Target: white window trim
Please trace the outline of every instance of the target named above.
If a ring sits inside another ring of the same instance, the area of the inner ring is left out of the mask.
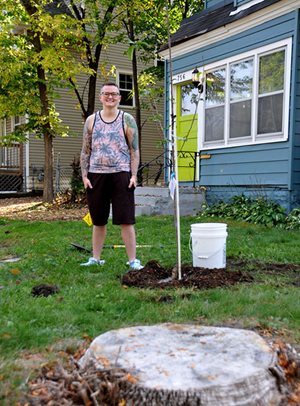
[[[116,82],[119,87],[120,88],[120,76],[121,74],[128,75],[132,76],[132,81],[133,79],[133,75],[132,71],[126,70],[118,70],[116,73]],[[124,105],[123,106],[122,101],[121,99],[120,106],[120,107],[128,109],[134,109],[135,107],[135,100],[133,96],[132,102],[133,100],[133,104],[132,106]],[[119,89],[121,90],[125,90],[127,89]]]
[[[202,150],[241,146],[246,145],[254,145],[267,143],[282,142],[288,140],[289,118],[289,104],[290,90],[291,68],[292,44],[292,38],[288,38],[238,55],[206,65],[198,67],[199,71],[207,72],[231,63],[235,63],[254,56],[254,63],[253,68],[254,72],[253,79],[252,109],[251,138],[243,139],[229,139],[228,101],[229,93],[228,89],[229,83],[228,79],[226,82],[227,89],[225,90],[227,98],[225,104],[225,126],[224,140],[207,143],[204,143],[205,123],[205,102],[199,103],[198,110],[198,139],[198,146]],[[273,137],[272,134],[264,135],[256,135],[256,130],[258,111],[257,112],[258,103],[256,102],[258,99],[258,55],[271,53],[286,47],[285,60],[284,92],[283,107],[283,115],[282,119],[283,127],[283,131],[280,136],[277,132]],[[179,73],[173,76],[172,81],[173,85],[181,83],[191,78],[191,74],[192,68],[188,71]],[[227,76],[229,73],[227,69]]]
[[[16,127],[20,126],[22,123],[22,121],[21,116],[18,116],[20,121],[18,122],[20,123],[16,123],[16,116],[13,116],[11,119],[11,127],[13,131],[14,131]]]

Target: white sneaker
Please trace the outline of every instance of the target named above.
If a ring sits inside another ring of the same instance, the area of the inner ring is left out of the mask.
[[[130,269],[135,270],[140,270],[144,267],[141,264],[140,260],[139,259],[135,259],[129,262]]]
[[[103,265],[105,264],[105,260],[103,260],[99,259],[99,260],[92,257],[90,257],[88,261],[84,263],[81,263],[80,266],[86,266],[99,265]]]

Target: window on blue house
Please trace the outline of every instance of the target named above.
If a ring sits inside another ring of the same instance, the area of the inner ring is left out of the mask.
[[[229,136],[231,139],[242,138],[251,136],[251,122],[252,110],[251,106],[252,102],[253,67],[253,58],[236,63],[230,64],[230,116],[229,121],[230,125]]]
[[[291,40],[285,40],[275,44],[260,48],[251,52],[245,53],[213,65],[204,67],[206,78],[204,112],[204,120],[202,140],[202,147],[226,146],[239,145],[254,143],[278,141],[287,139],[288,133],[288,112],[290,77],[291,49]]]
[[[260,134],[277,133],[282,132],[282,117],[283,105],[284,83],[285,50],[281,50],[264,56],[261,56],[259,60],[259,80],[258,103],[258,114],[257,133]]]
[[[207,74],[206,79],[206,105],[205,128],[205,141],[209,142],[214,141],[223,140],[224,136],[224,126],[225,104],[225,90],[226,68],[221,68]]]

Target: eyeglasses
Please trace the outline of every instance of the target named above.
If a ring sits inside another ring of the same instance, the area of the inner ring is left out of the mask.
[[[114,98],[119,96],[120,94],[116,92],[110,92],[112,93],[106,92],[101,92],[101,96],[102,95],[106,97],[110,97],[108,96],[114,97]]]

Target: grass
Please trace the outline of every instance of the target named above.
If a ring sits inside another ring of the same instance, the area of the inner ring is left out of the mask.
[[[1,303],[0,324],[0,365],[3,370],[0,374],[0,385],[4,385],[4,395],[0,396],[0,405],[22,383],[24,376],[18,377],[21,368],[13,360],[22,358],[25,353],[36,354],[64,340],[80,340],[87,336],[94,337],[106,331],[124,326],[168,322],[191,322],[209,325],[237,325],[248,328],[259,326],[284,332],[292,342],[300,342],[300,302],[299,287],[285,284],[285,277],[270,275],[261,276],[257,283],[209,290],[180,289],[167,291],[146,289],[126,288],[121,286],[120,277],[127,271],[125,250],[106,248],[102,254],[107,263],[102,267],[83,268],[78,265],[87,259],[87,254],[73,248],[70,243],[78,243],[90,249],[91,229],[81,221],[30,222],[0,219],[0,258],[19,257],[21,261],[0,264],[0,299]],[[275,262],[300,264],[300,231],[286,231],[233,221],[226,221],[228,225],[227,256],[238,258]],[[170,216],[138,217],[136,227],[138,244],[152,244],[151,248],[138,248],[138,256],[144,264],[153,258],[166,267],[174,266],[177,260],[174,218]],[[182,263],[191,263],[192,257],[189,247],[190,225],[196,222],[212,222],[210,218],[183,217],[181,221]],[[53,284],[59,287],[59,293],[48,297],[32,297],[31,290],[37,284]],[[109,224],[106,245],[122,244],[118,227]],[[165,294],[171,295],[172,300],[164,302],[158,299]],[[3,383],[10,379],[9,389]]]

